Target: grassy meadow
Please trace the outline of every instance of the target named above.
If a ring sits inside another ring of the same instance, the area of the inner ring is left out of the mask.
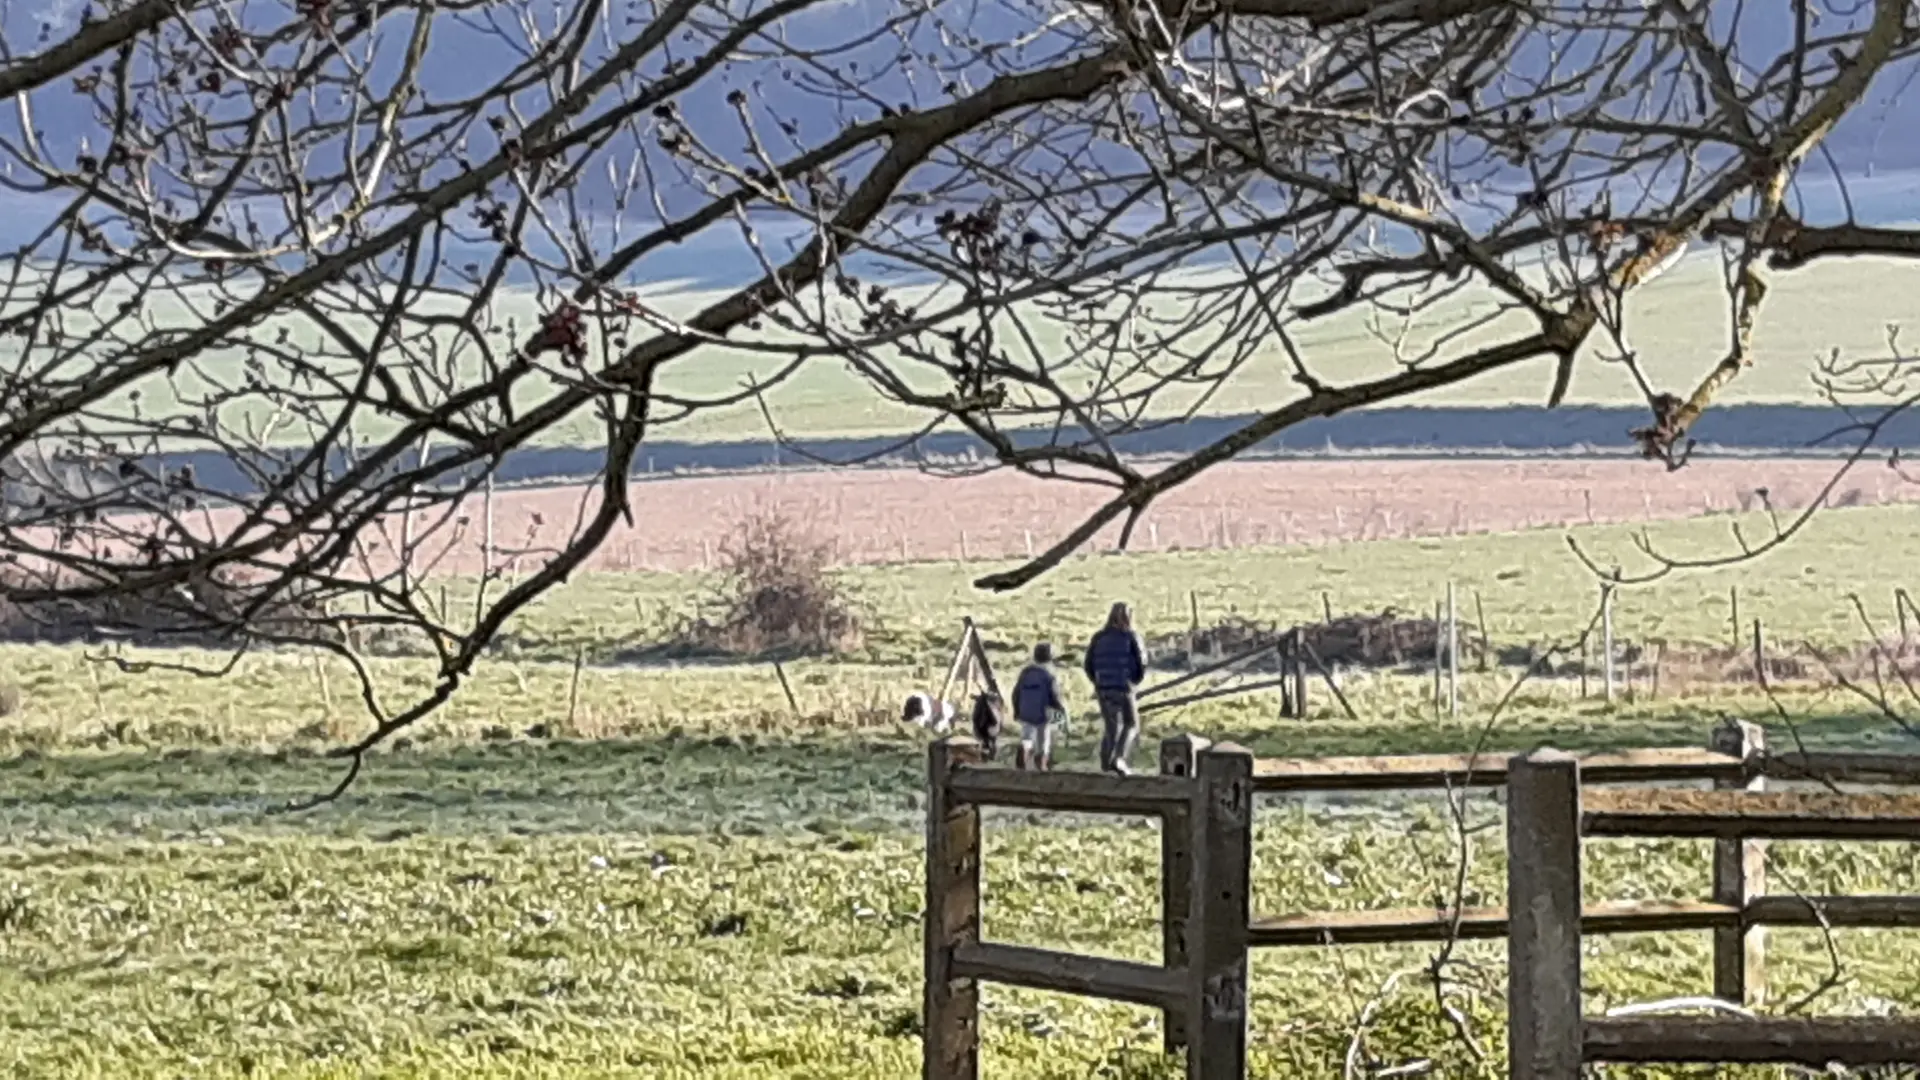
[[[855,656],[788,664],[798,716],[767,665],[638,662],[712,587],[698,576],[632,575],[578,578],[519,619],[499,653],[449,707],[375,755],[346,799],[300,815],[275,811],[339,777],[325,750],[365,726],[345,670],[297,653],[249,656],[229,678],[122,673],[71,648],[0,647],[0,684],[19,699],[0,721],[0,1074],[27,1077],[811,1077],[892,1080],[918,1070],[923,737],[893,719],[906,691],[939,683],[964,612],[978,618],[1003,669],[1041,635],[1074,650],[1115,598],[1132,599],[1148,634],[1182,628],[1192,593],[1204,620],[1318,618],[1324,590],[1336,611],[1428,609],[1451,578],[1470,624],[1477,593],[1495,645],[1570,641],[1592,617],[1598,591],[1557,530],[1281,550],[1086,557],[1010,597],[970,591],[984,565],[925,564],[846,571],[872,625]],[[1486,727],[1515,672],[1467,670],[1458,719],[1434,715],[1423,674],[1349,675],[1355,722],[1317,687],[1309,719],[1280,720],[1271,694],[1221,700],[1150,718],[1138,762],[1151,761],[1154,740],[1181,730],[1244,742],[1265,755],[1535,746],[1699,745],[1722,716],[1764,721],[1776,742],[1899,747],[1907,737],[1856,699],[1830,687],[1786,686],[1777,697],[1707,689],[1582,700],[1567,680],[1530,684]],[[1467,1039],[1436,1008],[1427,946],[1272,951],[1255,956],[1255,1076],[1339,1077],[1360,1016],[1367,1018],[1358,1064],[1382,1069],[1423,1059],[1444,1076],[1503,1076],[1500,944],[1457,948],[1445,990]],[[1843,646],[1863,639],[1850,593],[1889,631],[1893,588],[1919,589],[1920,507],[1835,510],[1762,561],[1625,592],[1615,603],[1616,634],[1629,640],[1726,641],[1729,585],[1775,641]],[[994,813],[985,870],[989,937],[1145,960],[1157,955],[1156,835],[1148,822],[1078,820]],[[1423,905],[1449,895],[1461,855],[1441,796],[1346,802],[1277,800],[1263,807],[1256,851],[1258,912]],[[987,1077],[1176,1077],[1149,1010],[994,987],[984,993]],[[1846,930],[1837,978],[1817,932],[1775,932],[1768,960],[1780,1007],[1824,987],[1809,1011],[1852,1014],[1920,1008],[1920,936]],[[1599,939],[1589,959],[1590,1009],[1706,990],[1706,934]],[[1920,884],[1911,845],[1776,845],[1775,886],[1805,892],[1913,892]],[[1704,843],[1606,842],[1588,854],[1592,898],[1703,898],[1709,871]],[[1496,902],[1504,889],[1498,806],[1489,796],[1469,802],[1468,901]],[[1727,550],[1729,517],[1652,526],[1651,537],[1677,554]],[[1629,529],[1575,529],[1600,559],[1636,567]],[[373,660],[387,696],[426,685],[418,661]],[[1080,717],[1058,753],[1063,767],[1086,768],[1098,733]],[[1611,1076],[1670,1077],[1728,1073],[1616,1070]]]
[[[1825,404],[1811,381],[1816,361],[1836,349],[1853,359],[1886,354],[1888,326],[1920,320],[1920,269],[1907,260],[1854,258],[1779,275],[1755,330],[1755,365],[1718,397],[1719,404]],[[1388,376],[1431,348],[1448,357],[1520,336],[1532,328],[1523,315],[1500,311],[1495,292],[1478,287],[1436,301],[1410,328],[1359,307],[1289,328],[1319,378],[1333,382]],[[1724,355],[1730,340],[1731,313],[1718,257],[1707,251],[1688,258],[1628,299],[1627,340],[1650,378],[1663,389],[1688,390]],[[785,436],[796,438],[893,436],[919,428],[928,417],[879,394],[840,359],[824,354],[795,368],[764,395]],[[1157,391],[1147,414],[1161,419],[1270,409],[1298,395],[1288,356],[1278,346],[1257,347],[1228,371],[1225,348],[1202,376]],[[730,399],[787,371],[790,355],[743,348],[707,348],[665,366],[659,377],[659,391],[692,403]],[[177,413],[215,388],[243,384],[244,350],[212,350],[172,380],[156,378],[102,407],[152,417]],[[1494,376],[1423,394],[1411,404],[1496,406],[1543,403],[1553,379],[1553,359],[1544,357]],[[1065,386],[1107,376],[1065,359],[1086,351],[1047,313],[1022,306],[1017,332],[1010,316],[1000,338],[1029,352],[1015,361],[1048,364]],[[750,399],[695,411],[658,427],[657,438],[703,442],[767,439],[770,433],[758,403]],[[1645,401],[1626,368],[1598,360],[1617,349],[1598,337],[1583,353],[1566,400],[1568,405],[1624,405]],[[436,378],[452,386],[466,385],[484,373],[478,348],[448,330],[408,342]],[[224,405],[223,419],[237,431],[250,419],[266,443],[301,444],[314,435],[301,424],[289,425],[262,399]],[[532,293],[507,289],[487,313],[489,335],[526,334],[543,313]],[[153,301],[149,314],[164,328],[201,325],[218,307],[214,296],[187,290],[177,298]],[[604,427],[585,411],[540,433],[537,446],[592,446],[605,442]],[[655,290],[643,299],[668,317],[687,318],[722,298],[718,292]],[[310,322],[290,317],[259,335],[310,348],[331,347]],[[555,393],[559,384],[538,374],[523,381],[514,403],[522,416]],[[1217,322],[1194,326],[1168,347],[1196,351],[1226,328]],[[940,392],[923,365],[901,364],[900,377],[925,392]],[[356,419],[360,436],[382,439],[393,425],[370,414]],[[465,304],[437,297],[416,304],[416,313],[463,313]],[[929,311],[952,302],[922,287],[901,294]],[[1165,371],[1135,373],[1122,387],[1139,390],[1165,376]],[[347,331],[374,331],[342,316]],[[259,377],[274,382],[280,369],[270,365]],[[1176,311],[1160,310],[1162,321],[1179,322]],[[86,314],[76,313],[74,327],[88,326]]]

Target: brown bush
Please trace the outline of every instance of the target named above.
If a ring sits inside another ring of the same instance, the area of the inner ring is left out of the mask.
[[[1431,618],[1407,617],[1390,608],[1376,614],[1345,614],[1330,622],[1318,621],[1286,627],[1234,617],[1195,632],[1161,635],[1148,642],[1150,652],[1157,658],[1184,666],[1196,666],[1248,651],[1264,643],[1275,643],[1296,629],[1322,662],[1347,667],[1384,668],[1431,662],[1440,636],[1438,624]],[[1253,658],[1238,668],[1245,672],[1271,672],[1280,670],[1278,654],[1268,653]],[[1477,658],[1480,647],[1477,636],[1462,626],[1462,658]]]
[[[714,618],[695,618],[685,629],[682,639],[695,646],[748,655],[812,655],[840,653],[858,649],[864,642],[863,621],[853,601],[831,570],[831,547],[782,511],[760,511],[743,517],[720,547],[720,614]]]

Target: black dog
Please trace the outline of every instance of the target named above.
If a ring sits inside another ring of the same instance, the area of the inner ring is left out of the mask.
[[[983,692],[975,696],[971,717],[973,734],[980,744],[985,760],[994,760],[997,754],[997,744],[1003,722],[1001,702],[991,694]]]

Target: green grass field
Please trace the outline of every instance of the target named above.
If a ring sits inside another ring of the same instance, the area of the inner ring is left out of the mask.
[[[0,648],[0,684],[19,688],[19,709],[0,719],[0,1074],[27,1077],[835,1077],[892,1080],[918,1070],[921,738],[892,720],[904,692],[938,680],[965,610],[980,618],[1004,667],[1038,635],[1077,644],[1115,598],[1133,598],[1149,633],[1184,624],[1189,589],[1209,617],[1313,618],[1326,589],[1338,610],[1429,606],[1447,579],[1484,602],[1495,643],[1565,641],[1587,623],[1596,594],[1555,531],[1317,549],[1085,558],[1016,596],[983,598],[965,588],[982,567],[932,564],[848,572],[878,623],[860,657],[789,665],[803,716],[793,716],[766,665],[616,666],[621,651],[654,642],[706,585],[667,575],[581,578],[524,616],[507,648],[449,708],[376,756],[345,801],[301,816],[268,811],[339,776],[322,751],[363,726],[343,670],[294,654],[250,657],[230,679],[121,674],[65,648]],[[1257,1077],[1338,1077],[1357,1018],[1397,972],[1394,989],[1372,1008],[1366,1051],[1383,1067],[1425,1057],[1445,1076],[1502,1076],[1501,947],[1484,942],[1459,949],[1450,991],[1485,1064],[1436,1010],[1424,946],[1259,953],[1252,1007]],[[1723,641],[1729,583],[1776,641],[1858,642],[1851,592],[1889,629],[1893,587],[1913,587],[1920,508],[1837,510],[1762,562],[1625,594],[1615,612],[1622,638]],[[1156,836],[1148,824],[992,815],[985,891],[989,937],[1146,960],[1157,950]],[[1442,798],[1432,795],[1351,804],[1276,802],[1263,808],[1256,850],[1258,912],[1420,905],[1448,895],[1458,856]],[[1722,716],[1767,722],[1772,739],[1838,746],[1902,746],[1906,737],[1841,691],[1804,685],[1780,694],[1792,732],[1765,696],[1724,692],[1582,701],[1567,683],[1539,683],[1519,693],[1487,738],[1495,748],[1699,745]],[[1281,721],[1270,695],[1211,702],[1151,721],[1142,750],[1176,729],[1244,742],[1263,755],[1465,749],[1475,744],[1513,672],[1467,673],[1459,719],[1435,718],[1422,675],[1352,677],[1345,685],[1362,720],[1347,720],[1323,692],[1306,721]],[[995,987],[986,992],[987,1077],[1175,1077],[1151,1012]],[[1589,960],[1590,1009],[1707,989],[1705,934],[1601,939]],[[1808,1008],[1838,1014],[1920,1007],[1920,936],[1849,930],[1838,937],[1843,976]],[[1777,887],[1807,892],[1914,892],[1913,847],[1780,844],[1771,862]],[[1703,898],[1709,878],[1704,844],[1607,842],[1588,856],[1593,899]],[[1818,933],[1777,932],[1768,946],[1774,1001],[1788,1003],[1825,982],[1830,958]],[[1497,827],[1474,837],[1468,896],[1498,903],[1504,874]],[[1727,517],[1655,526],[1656,540],[1695,553],[1726,541]],[[1084,718],[1069,728],[1062,764],[1085,768],[1093,740]],[[1578,530],[1607,559],[1631,554],[1625,529]],[[376,662],[391,693],[425,678],[415,661]],[[1469,821],[1497,825],[1498,806],[1475,800]],[[1729,1075],[1617,1070],[1623,1076]],[[573,656],[592,659],[573,686]]]
[[[1837,348],[1853,358],[1885,354],[1887,325],[1920,319],[1920,268],[1907,261],[1856,258],[1781,275],[1772,290],[1755,333],[1756,364],[1722,395],[1720,403],[1823,403],[1810,380],[1817,359]],[[1691,257],[1629,300],[1628,340],[1650,377],[1664,388],[1684,393],[1726,352],[1730,339],[1730,311],[1718,261],[1710,253]],[[1492,293],[1483,290],[1450,297],[1422,315],[1411,332],[1357,309],[1292,327],[1298,346],[1320,378],[1336,382],[1383,376],[1400,369],[1388,339],[1403,337],[1409,357],[1441,340],[1450,356],[1527,332],[1526,321],[1518,316],[1467,332],[1462,329],[1494,311]],[[801,439],[893,435],[916,430],[927,418],[878,395],[837,358],[824,355],[797,370],[766,395],[784,434]],[[1204,416],[1269,409],[1299,394],[1286,356],[1276,348],[1257,350],[1215,386],[1195,381],[1159,394],[1150,415],[1173,418],[1196,408]],[[692,401],[719,400],[770,378],[788,362],[782,355],[711,347],[663,368],[659,391]],[[1552,380],[1552,360],[1543,358],[1492,376],[1423,395],[1415,405],[1543,404]],[[139,408],[148,417],[178,412],[181,393],[193,399],[212,385],[240,385],[244,365],[238,349],[207,355],[172,384],[157,379],[142,386]],[[657,428],[660,439],[706,442],[765,439],[770,434],[757,404],[750,402],[704,409]],[[1595,361],[1596,338],[1576,372],[1567,401],[1573,405],[1623,405],[1644,401],[1625,367]],[[1031,312],[1021,321],[1034,356],[1060,369],[1064,380],[1091,377],[1057,323]],[[454,337],[440,334],[434,376],[458,386],[479,376],[479,356],[470,344],[450,352]],[[540,435],[539,446],[590,446],[604,443],[605,432],[590,415],[578,415]],[[531,295],[506,292],[491,311],[495,326],[527,332],[541,317]],[[686,317],[717,299],[719,294],[688,291],[647,298],[667,316]],[[160,325],[177,328],[202,322],[213,308],[208,297],[151,312]],[[525,383],[515,403],[523,413],[555,391],[553,383],[534,378]],[[226,422],[266,424],[271,410],[265,402],[229,407]],[[311,346],[320,342],[311,325],[290,319],[287,340]],[[301,428],[281,427],[269,441],[299,444],[312,436]],[[379,417],[363,417],[355,430],[372,439],[387,431]],[[925,390],[944,389],[910,366],[902,376]],[[1009,325],[1003,339],[1021,340]]]

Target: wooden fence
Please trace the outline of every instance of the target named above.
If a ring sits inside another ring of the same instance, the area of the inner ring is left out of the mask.
[[[1509,978],[1510,1077],[1532,1080],[1579,1080],[1585,1063],[1794,1063],[1809,1066],[1920,1063],[1920,1018],[1586,1018],[1581,1003],[1582,934],[1593,932],[1582,909],[1582,840],[1588,837],[1704,837],[1745,849],[1715,860],[1716,893],[1727,877],[1749,876],[1764,859],[1752,850],[1769,839],[1830,840],[1920,840],[1920,796],[1727,790],[1708,792],[1653,788],[1582,792],[1579,759],[1552,750],[1516,759],[1510,767],[1508,816]],[[1738,935],[1763,922],[1836,926],[1920,926],[1920,897],[1747,897],[1737,884],[1720,901],[1714,932]],[[1750,972],[1756,958],[1750,946],[1726,959],[1736,969],[1744,951]]]
[[[1188,1080],[1239,1080],[1246,1075],[1248,958],[1250,948],[1508,937],[1514,984],[1511,1026],[1513,1078],[1572,1079],[1583,1061],[1829,1060],[1852,1061],[1920,1060],[1920,1021],[1585,1019],[1579,1008],[1579,935],[1684,930],[1712,931],[1714,995],[1737,1003],[1756,1004],[1764,998],[1764,926],[1920,927],[1920,896],[1810,897],[1765,895],[1764,857],[1767,838],[1797,837],[1920,839],[1920,797],[1765,792],[1767,778],[1920,784],[1920,757],[1853,753],[1767,753],[1760,728],[1736,723],[1717,730],[1708,749],[1655,749],[1576,756],[1413,756],[1257,760],[1242,747],[1182,735],[1162,742],[1159,775],[1021,772],[983,765],[973,740],[954,736],[930,746],[926,874],[924,1080],[975,1080],[979,1075],[979,984],[986,981],[1141,1004],[1161,1010],[1168,1053],[1186,1047]],[[1253,811],[1256,793],[1410,790],[1509,785],[1510,882],[1508,908],[1420,909],[1257,916],[1250,911]],[[981,811],[987,806],[1154,817],[1161,821],[1162,962],[1149,964],[984,941],[981,932]],[[1706,902],[1580,904],[1579,849],[1581,836],[1707,836],[1715,839],[1713,896]],[[1711,782],[1713,792],[1668,787],[1619,792],[1587,790],[1598,785],[1677,782]]]

